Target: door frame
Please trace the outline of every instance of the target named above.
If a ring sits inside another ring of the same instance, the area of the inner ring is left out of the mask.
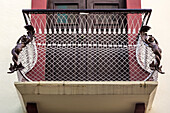
[[[122,8],[125,8],[126,6],[126,4],[121,3],[125,0],[88,0],[87,3],[87,9],[94,9],[93,6],[94,8],[94,4],[119,4],[122,5],[118,7]]]
[[[34,9],[47,9],[47,0],[32,0],[32,3],[31,8]],[[126,8],[129,9],[141,9],[141,0],[126,0]]]
[[[86,4],[85,0],[57,0],[57,3],[56,1],[55,3],[56,0],[47,0],[47,7],[46,5],[47,9],[51,9],[49,8],[53,7],[53,3],[62,4],[79,4],[78,7],[80,9],[85,9],[84,3],[85,4]]]

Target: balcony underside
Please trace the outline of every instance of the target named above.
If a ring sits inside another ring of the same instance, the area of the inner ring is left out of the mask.
[[[129,81],[123,82],[69,82],[60,82],[54,81],[56,82],[16,82],[15,85],[18,90],[20,96],[23,103],[24,110],[28,102],[29,103],[36,103],[37,105],[38,113],[132,113],[134,112],[136,103],[143,103],[145,104],[146,112],[150,109],[154,98],[157,86],[157,82],[152,81],[146,82],[127,82]]]

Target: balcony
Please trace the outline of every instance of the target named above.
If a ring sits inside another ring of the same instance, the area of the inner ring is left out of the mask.
[[[21,65],[22,68],[17,71],[19,82],[15,83],[15,85],[24,100],[24,107],[29,111],[30,104],[33,104],[36,109],[38,109],[39,113],[52,113],[61,112],[65,113],[74,112],[76,113],[81,112],[87,112],[91,113],[98,112],[103,112],[110,113],[108,112],[121,113],[131,113],[138,109],[138,105],[142,105],[142,110],[148,112],[151,107],[157,86],[157,82],[158,72],[150,68],[150,64],[155,60],[155,55],[152,50],[143,40],[139,32],[142,26],[147,25],[151,13],[151,9],[135,9],[137,10],[128,9],[104,10],[23,10],[24,18],[27,25],[33,25],[35,32],[31,41],[23,47],[18,56],[17,63]],[[28,36],[30,35],[28,30]]]
[[[157,73],[152,71],[149,66],[155,58],[153,53],[150,47],[149,47],[142,41],[138,31],[140,30],[141,26],[146,25],[149,19],[152,10],[40,10],[23,10],[24,15],[26,23],[30,23],[34,27],[36,32],[34,38],[31,43],[24,48],[19,55],[18,62],[23,64],[24,69],[20,70],[18,74],[20,81],[90,81],[157,81]]]

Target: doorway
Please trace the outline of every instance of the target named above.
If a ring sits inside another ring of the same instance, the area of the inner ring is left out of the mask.
[[[47,5],[47,9],[111,9],[126,8],[126,0],[48,0]]]
[[[105,51],[103,48],[86,48],[82,47],[65,49],[67,48],[52,48],[47,46],[46,49],[46,58],[45,79],[51,81],[49,80],[64,81],[128,81],[129,79],[129,65],[128,50],[121,50],[120,48],[121,53],[125,54],[122,58],[119,52],[111,49],[107,50],[107,52],[102,52]],[[126,8],[126,0],[72,0],[48,0],[47,5],[47,9],[113,9]],[[98,33],[97,35],[93,34],[94,35],[88,35],[85,41],[81,39],[82,40],[75,42],[86,43],[88,40],[88,43],[93,41],[93,39],[91,38],[97,37],[98,41],[102,41],[107,38],[107,34],[99,37]],[[53,36],[48,34],[46,37],[46,41],[47,43],[52,42],[58,42],[55,40],[59,40],[64,37],[73,38],[70,36],[65,36],[69,34],[59,36],[61,35],[57,33],[58,37],[52,40]],[[62,19],[62,24],[65,25],[67,20],[67,14],[60,14],[56,15],[60,18],[60,16],[66,18]],[[123,36],[122,39],[124,40],[125,44],[128,44],[127,36]],[[52,67],[55,69],[51,70],[50,71],[51,62],[56,62]],[[78,40],[81,38],[80,35],[74,35]],[[57,23],[61,23],[61,19],[59,22],[57,19]],[[121,78],[117,78],[116,76],[121,76]],[[122,42],[118,41],[117,41],[118,44]],[[62,32],[64,32],[64,28],[63,27]],[[67,32],[70,30],[66,28]],[[52,60],[54,59],[58,59],[56,61]],[[87,25],[85,29],[88,29]],[[57,26],[56,24],[56,29],[58,29]],[[113,34],[109,37],[111,38]],[[59,37],[60,37],[60,39],[56,39]],[[118,36],[116,37],[120,37],[122,36]],[[53,52],[56,51],[55,53]]]

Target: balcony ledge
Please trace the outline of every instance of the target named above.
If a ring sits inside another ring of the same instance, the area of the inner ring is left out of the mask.
[[[15,85],[21,98],[21,101],[23,101],[23,106],[25,110],[25,108],[26,104],[30,102],[37,103],[38,110],[39,112],[37,113],[58,113],[56,112],[65,113],[70,113],[75,112],[73,113],[87,112],[92,113],[96,112],[101,113],[101,112],[110,113],[110,112],[115,113],[130,113],[134,112],[136,102],[137,103],[145,103],[146,113],[151,109],[151,107],[156,91],[156,90],[158,83],[154,81],[141,82],[135,81],[123,81],[117,82],[119,81],[105,82],[92,82],[64,81],[60,82],[56,81],[51,82],[44,81],[46,82],[40,81],[42,82],[16,82]]]

